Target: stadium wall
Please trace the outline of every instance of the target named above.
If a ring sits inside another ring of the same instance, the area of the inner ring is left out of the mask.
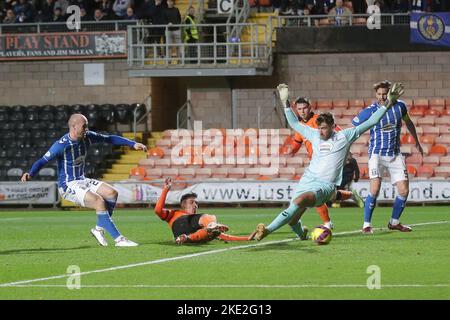
[[[42,105],[46,104],[57,105],[62,104],[115,103],[129,103],[144,102],[146,97],[151,93],[150,78],[129,78],[127,60],[62,60],[60,61],[30,61],[4,62],[0,63],[0,94],[2,98],[1,105]],[[85,63],[105,63],[105,86],[84,86],[84,67]]]
[[[273,76],[265,78],[265,86],[262,77],[247,78],[242,77],[234,82],[223,81],[221,87],[217,81],[214,86],[209,85],[210,79],[204,79],[191,88],[191,98],[196,120],[203,120],[203,128],[221,127],[230,128],[232,124],[231,117],[231,88],[234,88],[236,93],[237,127],[255,127],[257,123],[257,112],[258,106],[262,106],[262,127],[280,127],[280,120],[273,113],[274,104],[273,93],[277,82],[284,82],[289,84],[292,91],[292,96],[303,95],[315,99],[364,99],[375,98],[372,86],[375,82],[386,79],[404,82],[406,89],[404,98],[412,99],[416,98],[450,98],[450,54],[446,52],[388,52],[384,53],[299,54],[279,55],[275,61],[275,72]]]

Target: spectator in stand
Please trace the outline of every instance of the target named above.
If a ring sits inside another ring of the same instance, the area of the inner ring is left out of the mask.
[[[6,15],[2,22],[4,24],[10,24],[15,23],[16,19],[16,17],[12,9],[8,9],[10,10],[7,10]]]
[[[352,0],[352,4],[354,12],[354,14],[365,14],[367,10],[367,5],[365,0]]]
[[[409,10],[409,1],[407,0],[393,0],[391,4],[391,12],[394,13],[407,13]]]
[[[85,8],[84,7],[80,7],[80,17],[81,21],[89,21],[93,19],[88,14]]]
[[[34,9],[30,3],[26,0],[21,0],[13,6],[13,10],[16,17],[16,23],[26,23],[33,22],[34,18]]]
[[[38,16],[36,20],[39,22],[51,22],[53,17],[54,8],[55,2],[54,0],[44,0],[39,7]]]
[[[188,10],[188,14],[185,18],[184,23],[190,26],[184,28],[184,42],[188,44],[194,44],[198,42],[199,36],[198,30],[196,25],[195,16],[195,8],[191,6]],[[192,45],[187,47],[187,53],[186,57],[191,58],[196,58],[198,55],[197,46],[192,46]],[[186,63],[197,63],[197,60],[187,60]]]
[[[166,43],[169,45],[173,44],[178,45],[169,49],[171,55],[176,57],[180,56],[180,49],[179,45],[181,44],[181,29],[179,25],[181,24],[181,15],[178,8],[174,6],[176,2],[173,0],[167,0],[167,5],[168,7],[164,9],[165,20],[166,20],[169,26],[167,31],[166,38]]]
[[[70,0],[70,5],[76,5],[81,8],[84,8],[87,15],[90,16],[93,14],[93,1],[91,0]]]
[[[62,11],[60,7],[56,7],[55,9],[54,7],[54,14],[51,22],[65,22],[66,20],[62,14]]]
[[[96,0],[96,3],[94,7],[101,10],[103,14],[102,20],[110,20],[114,19],[113,2],[114,4],[113,0]]]
[[[281,0],[281,5],[280,10],[281,14],[286,15],[301,15],[303,14],[303,10],[305,6],[304,0]]]
[[[67,9],[70,4],[68,0],[56,0],[54,7],[54,9],[59,8],[61,9],[61,16],[65,17],[64,16],[67,14]]]
[[[137,18],[132,7],[129,7],[127,10],[127,11],[126,15],[124,19],[127,20],[137,20]]]
[[[126,16],[127,8],[131,6],[131,0],[115,0],[113,6],[113,10],[117,18],[122,19],[124,19]]]
[[[105,15],[101,9],[95,9],[94,14],[93,20],[96,21],[102,21],[106,20],[105,17]]]
[[[411,12],[426,12],[427,10],[427,0],[411,0],[410,2],[411,4],[411,8],[410,6]]]
[[[164,12],[164,6],[161,0],[155,0],[154,9],[150,16],[152,25],[166,25],[167,21]],[[165,27],[156,27],[151,29],[151,33],[150,42],[159,45],[164,42],[165,34]],[[158,46],[158,54],[161,58],[164,54],[162,46]]]
[[[352,14],[351,10],[346,7],[343,6],[343,0],[336,0],[336,6],[329,11],[330,21],[334,21],[335,25],[339,26],[344,25],[348,25],[349,21],[348,17]]]

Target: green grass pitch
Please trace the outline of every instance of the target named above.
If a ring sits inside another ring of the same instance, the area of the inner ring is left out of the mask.
[[[0,212],[0,299],[245,299],[450,299],[450,207],[407,207],[402,220],[408,224],[416,224],[411,233],[389,232],[386,227],[391,211],[391,207],[378,207],[374,213],[374,227],[379,228],[374,235],[362,235],[360,231],[363,216],[362,209],[350,208],[330,209],[335,226],[333,239],[329,245],[319,246],[310,241],[293,240],[293,232],[286,226],[262,241],[224,243],[217,240],[207,244],[176,246],[166,223],[159,220],[150,209],[128,210],[116,210],[113,219],[123,234],[141,245],[133,248],[116,248],[109,237],[110,247],[99,247],[89,231],[96,221],[93,211],[44,211],[36,210]],[[201,212],[217,215],[219,221],[230,226],[230,234],[243,235],[249,233],[260,222],[268,223],[280,212],[281,208],[244,208],[224,209],[204,208]],[[67,283],[77,283],[68,277],[67,268],[74,265],[81,270],[80,289],[68,289]],[[379,266],[381,289],[369,289],[366,283],[375,284],[373,277],[377,274],[368,273],[368,266]],[[320,223],[317,213],[308,209],[302,221],[311,228]]]

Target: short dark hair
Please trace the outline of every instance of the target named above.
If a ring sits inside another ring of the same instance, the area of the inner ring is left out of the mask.
[[[297,104],[307,104],[308,106],[311,105],[310,100],[309,98],[305,97],[297,97],[294,103],[294,105]]]
[[[180,206],[183,202],[183,201],[189,198],[197,198],[197,194],[195,193],[188,193],[186,194],[185,194],[181,197],[180,202]]]
[[[316,120],[317,125],[319,126],[324,122],[328,125],[332,126],[333,125],[335,124],[334,118],[332,114],[329,112],[324,112],[319,115]]]
[[[387,80],[385,80],[380,82],[379,82],[373,85],[374,90],[376,91],[380,88],[388,89],[389,90],[391,86],[391,82]]]

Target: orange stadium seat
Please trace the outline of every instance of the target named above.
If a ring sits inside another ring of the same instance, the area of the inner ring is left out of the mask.
[[[139,167],[132,168],[130,171],[130,178],[138,179],[139,180],[143,179],[146,175],[146,169],[143,167],[137,166]]]
[[[412,146],[410,145],[402,145],[400,148],[400,152],[404,155],[410,155],[412,152]]]
[[[447,109],[450,109],[450,99],[445,99],[445,105]]]
[[[295,155],[292,157],[288,157],[286,160],[287,167],[291,167],[292,166],[294,167],[303,166],[303,160],[299,155]]]
[[[158,168],[167,168],[171,166],[171,160],[169,159],[155,159],[155,167]]]
[[[258,168],[246,168],[245,171],[245,178],[250,179],[257,179],[260,175],[260,169]]]
[[[332,102],[333,106],[333,110],[335,108],[343,108],[347,109],[349,106],[349,102],[348,100],[340,99],[338,100],[333,100]]]
[[[264,176],[269,178],[271,179],[278,178],[279,176],[279,168],[273,167],[265,167],[263,168],[259,168],[259,170],[260,176]]]
[[[434,143],[434,136],[430,135],[424,135],[420,137],[419,140],[421,143],[422,144],[426,144],[433,145]]]
[[[415,108],[411,108],[408,112],[410,116],[416,116],[423,117],[425,112],[425,109],[423,108],[419,108],[413,107]]]
[[[406,105],[407,107],[411,108],[413,105],[413,101],[412,99],[404,98],[406,99],[401,99]]]
[[[369,178],[368,171],[368,167],[364,167],[360,168],[360,178],[364,179],[368,179]]]
[[[428,125],[425,125],[421,126],[423,130],[423,134],[428,135],[435,135],[435,136],[439,135],[439,127]]]
[[[446,109],[445,109],[441,112],[441,116],[450,116],[450,106],[447,106]]]
[[[439,117],[441,115],[441,111],[437,109],[433,108],[432,108],[425,110],[424,115],[427,116],[435,116]]]
[[[229,168],[228,171],[228,176],[229,178],[240,179],[245,177],[245,173],[244,168]]]
[[[419,177],[424,177],[428,178],[433,176],[434,172],[434,170],[432,166],[428,165],[423,165],[418,168],[417,175]]]
[[[358,113],[358,111],[353,109],[344,109],[342,113],[342,116],[345,117],[351,117],[352,120]]]
[[[170,139],[166,139],[162,138],[164,139],[160,139],[156,141],[156,146],[159,147],[171,147],[171,141]]]
[[[164,152],[161,148],[157,147],[153,147],[155,148],[150,148],[147,153],[148,157],[159,158],[163,158],[164,156]]]
[[[376,103],[376,99],[372,98],[368,98],[370,99],[364,99],[364,103],[366,107],[372,105],[375,101]]]
[[[162,171],[162,175],[164,178],[169,177],[173,178],[178,176],[179,174],[179,170],[175,168],[163,168]]]
[[[444,157],[440,157],[440,161],[441,165],[450,166],[450,156],[442,156]]]
[[[414,144],[415,146],[415,141],[412,135],[408,134],[406,134],[401,136],[401,143],[404,144]]]
[[[221,178],[221,179],[229,177],[228,176],[228,169],[223,167],[219,167],[212,170],[212,178]]]
[[[435,145],[431,147],[430,151],[430,155],[435,154],[435,155],[446,156],[447,154],[447,148],[443,145]]]
[[[343,111],[347,109],[341,108],[334,108],[331,112],[335,118],[335,119],[338,118],[342,117]]]
[[[180,177],[181,177],[187,180],[192,180],[195,176],[196,175],[195,170],[194,168],[180,168],[178,173]]]
[[[296,175],[302,176],[304,172],[305,168],[306,167],[298,167],[296,168],[295,169]]]
[[[410,177],[416,177],[417,175],[417,171],[416,167],[412,166],[413,165],[408,165],[407,168],[408,173]]]

